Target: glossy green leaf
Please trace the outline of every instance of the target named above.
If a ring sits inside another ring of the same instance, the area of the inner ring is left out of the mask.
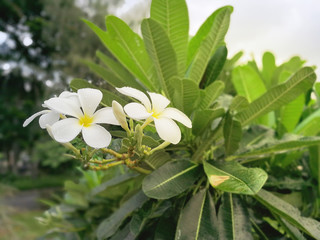
[[[318,145],[316,145],[309,148],[309,163],[308,161],[310,168],[312,177],[313,176],[316,180],[317,178],[318,184],[318,190],[320,193],[320,144]]]
[[[213,120],[224,115],[225,111],[223,108],[218,108],[216,109],[211,109],[199,110],[195,111],[193,120],[192,121],[192,132],[195,136],[199,136],[200,135],[206,130],[211,128],[211,124]]]
[[[199,166],[192,163],[188,161],[180,160],[166,163],[166,164],[159,168],[149,175],[145,177],[142,186],[144,193],[149,197],[159,199],[167,199],[177,195],[183,192],[189,188],[198,178],[201,170]]]
[[[275,215],[278,222],[285,231],[286,232],[288,237],[290,236],[290,239],[295,240],[306,240],[306,239],[298,229],[282,218],[276,215]]]
[[[164,151],[156,151],[156,152],[146,158],[144,162],[151,168],[154,170],[160,167],[166,163],[171,160],[171,155]]]
[[[266,181],[268,176],[266,172],[259,168],[248,168],[244,167],[240,164],[235,162],[230,162],[214,163],[214,165],[207,162],[203,162],[205,172],[212,187],[227,192],[241,194],[247,194],[252,195],[257,193],[262,187]]]
[[[238,95],[246,97],[246,98],[249,102],[249,103],[253,101],[259,97],[264,93],[266,92],[266,88],[262,80],[258,74],[251,66],[247,65],[243,66],[239,66],[235,68],[232,72],[232,81],[235,88],[238,94]]]
[[[222,197],[222,203],[219,209],[218,217],[219,235],[219,239],[227,239],[240,240],[244,239],[248,240],[253,239],[251,232],[251,226],[249,218],[249,214],[247,209],[239,197],[233,194],[229,193],[224,193]]]
[[[145,87],[139,82],[137,82],[137,78],[136,80],[133,75],[122,65],[118,62],[117,62],[110,57],[106,55],[99,51],[97,51],[96,54],[99,59],[104,63],[113,74],[114,75],[124,83],[125,83],[125,86],[129,86],[143,91],[145,90]],[[108,79],[104,79],[107,81],[108,83]]]
[[[175,238],[177,240],[185,240],[189,239],[200,240],[211,240],[218,239],[217,219],[216,214],[215,207],[211,196],[209,192],[205,189],[201,190],[189,200],[185,207],[182,210],[180,214],[179,219],[177,226]]]
[[[302,94],[294,100],[283,107],[280,112],[280,120],[288,132],[293,132],[293,131],[298,123],[299,121],[304,108],[305,102],[305,96]]]
[[[265,85],[267,88],[271,87],[273,74],[276,68],[275,58],[273,54],[270,52],[265,52],[263,55],[262,62],[262,66],[263,66],[261,74],[263,78]]]
[[[253,197],[270,210],[270,211],[284,219],[291,224],[315,239],[320,240],[320,222],[317,221],[311,218],[307,218],[302,216],[299,210],[283,200],[277,197],[271,193],[262,189],[258,194]]]
[[[230,111],[234,111],[238,112],[244,109],[249,106],[249,102],[248,101],[245,97],[237,95],[237,96],[234,97],[229,107],[229,108]]]
[[[96,187],[92,189],[91,193],[89,194],[92,196],[96,195],[108,189],[116,186],[125,182],[127,182],[136,178],[140,175],[136,173],[128,173],[126,174],[122,174],[121,176],[114,178],[113,178],[108,181],[102,183]]]
[[[150,90],[154,91],[156,89],[153,87],[154,77],[154,72],[153,67],[146,51],[144,47],[144,44],[140,36],[132,31],[128,25],[120,19],[114,16],[108,16],[106,19],[106,24],[107,30],[106,32],[102,30],[91,22],[84,20],[87,25],[97,34],[102,42],[108,49],[118,60],[124,66],[137,78]]]
[[[211,107],[211,106],[218,97],[222,94],[225,87],[225,84],[221,81],[217,80],[208,86],[203,90],[199,90],[203,92],[203,96],[201,96],[199,107],[201,109],[207,109]]]
[[[229,113],[226,116],[224,125],[223,130],[225,151],[226,155],[230,155],[234,153],[239,147],[239,144],[241,140],[242,136],[242,127],[240,122]]]
[[[216,50],[223,42],[229,26],[230,18],[233,8],[229,6],[222,8],[218,10],[214,18],[214,21],[212,21],[212,25],[207,35],[200,38],[201,43],[195,54],[189,69],[188,72],[188,77],[194,81],[199,84],[202,78],[207,67],[209,61],[212,55]],[[191,40],[190,45],[191,49],[193,46]]]
[[[181,80],[177,78],[172,78],[171,83],[174,88],[173,102],[175,107],[179,109],[185,113],[185,114],[190,115],[197,105],[200,99],[200,91],[196,83],[188,79],[183,79]]]
[[[120,226],[124,219],[129,215],[135,210],[143,205],[148,199],[142,191],[140,191],[128,200],[118,209],[110,216],[104,220],[100,223],[97,229],[97,238],[100,240],[105,239],[113,235],[117,230]]]
[[[241,158],[250,158],[255,157],[255,158],[260,156],[262,158],[272,155],[286,152],[291,151],[297,150],[311,146],[316,145],[320,143],[320,137],[294,137],[294,139],[283,140],[277,141],[275,140],[271,142],[273,143],[268,143],[261,146],[262,145],[248,147],[235,155],[231,156],[226,159],[227,161],[230,160]]]
[[[320,109],[318,109],[307,117],[300,123],[297,126],[294,131],[294,133],[305,136],[312,136],[317,135],[320,131],[320,124],[319,126],[320,118]]]
[[[93,72],[98,76],[105,80],[106,81],[111,85],[114,87],[123,87],[128,85],[115,75],[113,74],[114,73],[107,68],[106,68],[94,63],[95,62],[86,62],[87,65],[90,69]]]
[[[127,103],[124,99],[113,93],[107,90],[99,88],[85,80],[81,79],[73,79],[70,84],[70,87],[75,91],[82,88],[93,88],[98,89],[103,93],[103,97],[101,101],[101,105],[106,106],[112,106],[112,101],[115,100],[121,104],[121,105],[125,105]]]
[[[227,54],[228,52],[226,47],[224,46],[220,46],[215,52],[213,56],[211,58],[206,69],[203,77],[200,83],[200,88],[205,88],[215,81],[217,79],[223,68],[226,60],[227,58]]]
[[[227,6],[216,10],[216,11],[211,14],[201,26],[194,37],[190,40],[188,47],[188,53],[187,62],[187,66],[189,66],[190,65],[198,50],[203,40],[206,39],[212,27],[212,26],[216,20],[217,15],[222,11],[223,11],[227,8],[229,8],[232,12],[233,8],[231,6]]]
[[[177,0],[173,1],[163,0],[153,0],[151,6],[150,17],[160,23],[169,38],[173,48],[176,54],[178,66],[178,70],[179,76],[183,77],[186,67],[187,50],[189,34],[189,22],[188,11],[187,6],[185,0]]]
[[[156,21],[152,19],[144,19],[141,25],[141,29],[147,51],[155,67],[160,84],[164,92],[169,99],[172,99],[174,89],[170,83],[170,79],[178,75],[177,68],[177,62],[175,53],[170,41],[165,31],[161,25]]]
[[[244,126],[251,122],[255,119],[288,103],[295,99],[301,94],[305,92],[312,87],[313,84],[316,79],[316,76],[312,68],[308,67],[305,67],[292,76],[289,80],[284,83],[272,88],[264,94],[254,101],[244,110],[237,114],[238,119],[240,120],[243,126]]]

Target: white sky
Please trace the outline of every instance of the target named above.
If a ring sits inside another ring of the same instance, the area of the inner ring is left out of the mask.
[[[229,55],[230,56],[243,49],[246,54],[243,60],[252,59],[253,54],[259,64],[263,53],[268,50],[275,54],[278,63],[288,60],[292,56],[298,55],[303,59],[307,60],[307,65],[316,65],[320,68],[320,0],[266,0],[262,1],[248,0],[186,0],[189,9],[190,27],[190,34],[194,35],[197,30],[209,15],[218,8],[225,5],[233,5],[234,11],[232,14],[230,27],[226,39]],[[124,6],[116,12],[120,16],[135,6],[146,3],[146,0],[125,0]],[[319,76],[320,71],[319,68],[317,71]]]

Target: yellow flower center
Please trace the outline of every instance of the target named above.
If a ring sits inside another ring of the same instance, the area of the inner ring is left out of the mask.
[[[153,112],[152,115],[152,117],[156,118],[157,120],[158,118],[161,113],[155,112]]]
[[[93,117],[89,116],[86,114],[84,114],[79,120],[79,124],[85,127],[89,127],[92,123],[93,121]]]

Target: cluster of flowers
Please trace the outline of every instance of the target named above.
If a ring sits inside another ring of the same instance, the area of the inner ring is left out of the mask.
[[[103,96],[100,90],[89,88],[80,89],[75,93],[64,91],[58,97],[54,97],[44,101],[43,107],[48,109],[36,113],[31,116],[24,122],[23,126],[26,126],[37,117],[40,116],[39,123],[41,128],[47,129],[53,139],[61,143],[66,143],[72,141],[81,131],[83,139],[88,146],[98,149],[107,147],[111,141],[111,134],[99,124],[106,124],[119,125],[128,132],[127,117],[137,120],[145,120],[141,128],[143,128],[153,121],[160,138],[169,143],[177,144],[181,139],[181,133],[179,127],[173,120],[176,120],[189,128],[193,127],[190,120],[184,113],[175,108],[167,107],[170,103],[168,99],[160,94],[148,92],[151,100],[141,91],[130,87],[123,87],[121,88],[116,88],[119,92],[140,101],[142,104],[134,102],[128,104],[123,107],[117,102],[113,100],[112,107],[104,107],[97,110]]]

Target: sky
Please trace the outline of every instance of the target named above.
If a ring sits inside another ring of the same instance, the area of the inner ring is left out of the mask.
[[[190,35],[194,35],[198,29],[210,14],[221,6],[231,5],[235,8],[231,18],[230,28],[226,37],[226,41],[230,57],[242,49],[246,53],[241,60],[246,61],[254,58],[260,65],[262,56],[265,51],[270,51],[274,53],[278,64],[290,59],[293,56],[297,55],[308,62],[306,65],[318,65],[320,67],[320,0],[270,0],[258,1],[252,0],[186,0],[188,6],[190,22]],[[145,4],[146,0],[125,0],[125,4],[121,8],[117,10],[117,15],[121,16],[140,5]],[[317,70],[318,76],[320,73],[320,68]]]

